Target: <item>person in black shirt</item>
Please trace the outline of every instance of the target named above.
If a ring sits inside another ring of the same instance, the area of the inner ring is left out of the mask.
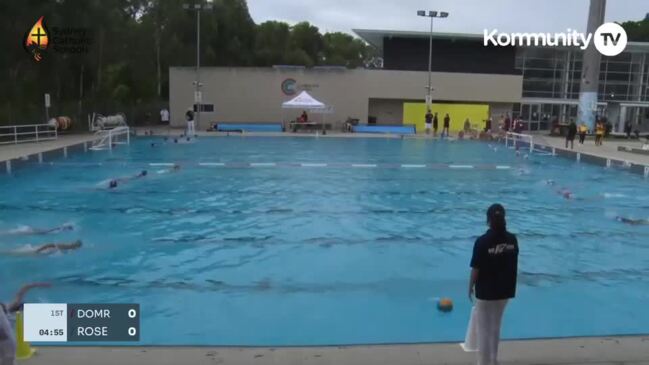
[[[185,117],[187,122],[195,120],[194,119],[194,113],[192,109],[190,107],[186,112]]]
[[[446,136],[447,137],[449,136],[450,118],[449,114],[447,113],[444,118],[444,121],[442,133],[442,137]]]
[[[438,116],[437,111],[434,115],[433,120],[433,136],[436,137],[438,128]]]
[[[433,114],[432,114],[430,109],[429,108],[427,112],[425,115],[425,126],[426,134],[430,134],[430,131],[432,126]]]
[[[516,291],[518,256],[519,250],[516,236],[508,232],[506,228],[505,211],[501,204],[493,204],[487,211],[487,222],[490,228],[487,232],[476,240],[470,265],[472,269],[469,284],[469,297],[472,301],[474,293],[476,298],[476,313],[479,357],[478,364],[496,364],[500,334],[501,320],[508,300],[515,297]]]
[[[569,142],[570,144],[570,148],[574,150],[574,140],[577,133],[577,127],[573,119],[571,119],[566,136],[565,148],[567,149],[568,147]]]
[[[630,139],[631,132],[632,130],[632,126],[630,121],[627,121],[625,124],[624,128],[624,132],[626,135],[627,139]]]

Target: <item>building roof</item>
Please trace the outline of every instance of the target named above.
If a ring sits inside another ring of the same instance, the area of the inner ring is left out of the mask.
[[[381,30],[381,29],[351,29],[354,33],[371,45],[382,51],[384,38],[429,38],[430,32],[420,31]],[[482,41],[483,37],[483,34],[468,33],[449,33],[433,32],[433,39],[450,39],[477,40]],[[649,52],[649,42],[628,42],[625,52]]]
[[[429,38],[430,32],[414,31],[384,30],[372,29],[351,29],[354,33],[371,45],[381,50],[383,46],[383,39],[387,37],[412,38]],[[433,38],[442,39],[457,39],[480,40],[484,39],[482,34],[458,33],[449,33],[433,32]]]

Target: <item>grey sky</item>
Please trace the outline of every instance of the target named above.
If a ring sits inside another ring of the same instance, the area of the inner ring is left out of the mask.
[[[439,0],[433,1],[411,0],[248,0],[249,10],[255,22],[260,23],[267,20],[281,20],[292,24],[304,20],[316,25],[323,31],[341,31],[351,33],[351,29],[355,28],[428,31],[429,24],[425,19],[416,16],[416,9],[449,11],[449,18],[435,21],[435,31],[443,32],[482,33],[485,28],[508,32],[562,32],[568,28],[585,31],[589,0]],[[649,0],[607,0],[606,21],[642,20],[649,9]]]

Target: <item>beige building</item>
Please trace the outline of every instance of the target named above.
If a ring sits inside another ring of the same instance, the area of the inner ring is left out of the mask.
[[[427,82],[427,72],[415,71],[327,68],[276,67],[270,68],[245,68],[201,68],[202,102],[214,111],[201,113],[201,130],[214,123],[243,122],[286,122],[295,118],[301,111],[281,109],[282,102],[289,100],[302,90],[306,90],[315,98],[334,108],[324,118],[337,129],[348,117],[360,119],[361,123],[367,122],[369,116],[379,124],[399,124],[416,122],[403,120],[403,102],[424,102]],[[488,104],[492,115],[500,114],[511,110],[513,103],[519,102],[522,90],[522,77],[517,75],[432,72],[433,98],[434,102],[451,102],[479,104]],[[195,68],[171,67],[170,72],[170,96],[171,122],[173,126],[184,126],[184,115],[187,109],[192,107],[194,92]]]

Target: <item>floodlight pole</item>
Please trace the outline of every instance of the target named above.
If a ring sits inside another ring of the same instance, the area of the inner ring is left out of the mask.
[[[433,25],[434,17],[430,16],[430,21],[429,45],[428,70],[428,75],[427,98],[427,103],[428,103],[427,107],[429,110],[432,103],[431,93],[432,94],[431,88],[432,60],[432,47],[433,29]]]
[[[195,97],[200,91],[200,8],[196,8],[196,22],[197,26],[196,33],[197,38],[196,59],[196,79],[195,92],[196,90]],[[195,117],[198,128],[200,131],[200,121],[201,107],[202,97],[195,101],[196,105],[196,110]]]
[[[208,0],[206,4],[202,4],[202,1],[198,1],[193,4],[183,4],[183,8],[187,10],[194,10],[196,14],[196,55],[195,86],[194,102],[196,110],[195,113],[196,126],[200,129],[200,120],[202,97],[200,94],[200,88],[203,86],[200,82],[200,18],[201,10],[212,10],[212,0]]]
[[[428,68],[428,77],[427,92],[426,99],[427,109],[430,109],[430,105],[432,102],[432,48],[433,30],[433,26],[434,18],[444,18],[448,17],[449,13],[448,12],[428,11],[421,10],[417,11],[417,16],[429,17],[430,19],[429,47]]]

